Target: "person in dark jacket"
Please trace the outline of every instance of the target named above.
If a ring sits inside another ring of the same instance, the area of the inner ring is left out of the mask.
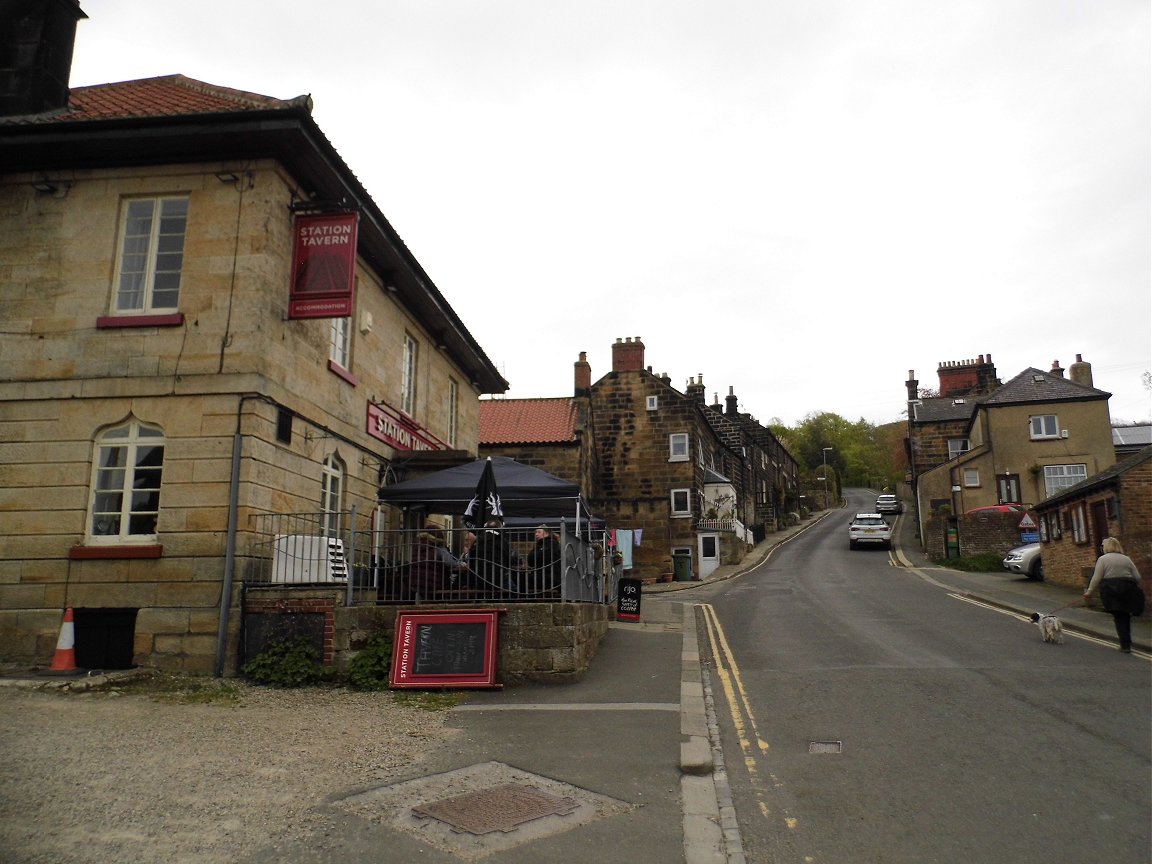
[[[562,549],[555,536],[546,525],[540,525],[535,530],[535,545],[527,557],[528,577],[530,590],[548,591],[559,587],[562,573]]]
[[[409,590],[416,602],[427,602],[435,599],[437,592],[444,590],[450,585],[453,573],[458,563],[447,548],[444,528],[429,521],[417,535],[408,572]]]
[[[523,562],[502,531],[502,524],[499,520],[493,519],[488,521],[478,535],[469,557],[469,567],[474,579],[478,580],[482,590],[491,591],[518,592],[519,588],[518,574],[523,568]]]
[[[1145,598],[1140,582],[1140,575],[1133,561],[1123,553],[1123,546],[1117,538],[1108,537],[1103,540],[1101,546],[1103,553],[1097,560],[1091,580],[1082,597],[1088,601],[1098,589],[1102,606],[1113,617],[1121,652],[1131,653],[1131,616],[1143,614]]]

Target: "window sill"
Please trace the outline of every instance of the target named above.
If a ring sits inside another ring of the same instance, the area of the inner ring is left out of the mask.
[[[129,559],[157,559],[162,557],[163,546],[158,544],[137,546],[131,545],[84,546],[73,546],[69,551],[68,557],[73,560],[106,560]]]
[[[118,315],[98,316],[96,325],[98,329],[183,326],[184,316],[182,312],[164,314]]]
[[[328,369],[335,375],[353,386],[358,386],[358,379],[348,370],[331,359],[328,362]]]

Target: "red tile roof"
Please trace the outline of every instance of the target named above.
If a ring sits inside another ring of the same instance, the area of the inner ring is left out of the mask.
[[[532,443],[566,443],[575,440],[576,411],[572,398],[561,398],[481,400],[479,416],[479,444],[484,445]]]
[[[59,122],[230,113],[253,110],[281,109],[304,106],[311,110],[311,100],[308,95],[284,100],[206,83],[177,74],[167,76],[74,88],[70,90],[69,106],[66,110],[16,118],[6,118],[7,122],[43,124]]]

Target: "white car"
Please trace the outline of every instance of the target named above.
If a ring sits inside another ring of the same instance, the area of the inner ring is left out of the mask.
[[[851,522],[849,528],[849,549],[857,549],[862,544],[877,544],[886,549],[891,549],[892,528],[880,513],[857,513]]]
[[[879,494],[876,500],[876,511],[881,514],[894,514],[899,515],[902,511],[902,504],[898,497],[894,494]]]
[[[1029,579],[1038,580],[1043,579],[1043,570],[1041,554],[1041,547],[1038,542],[1017,547],[1009,551],[1003,559],[1002,564],[1005,569],[1015,573],[1026,575]]]

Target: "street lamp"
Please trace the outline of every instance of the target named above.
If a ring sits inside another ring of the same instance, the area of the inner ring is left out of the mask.
[[[824,499],[825,509],[829,508],[828,493],[827,472],[826,453],[834,448],[825,446],[822,450],[822,461],[824,484]]]

